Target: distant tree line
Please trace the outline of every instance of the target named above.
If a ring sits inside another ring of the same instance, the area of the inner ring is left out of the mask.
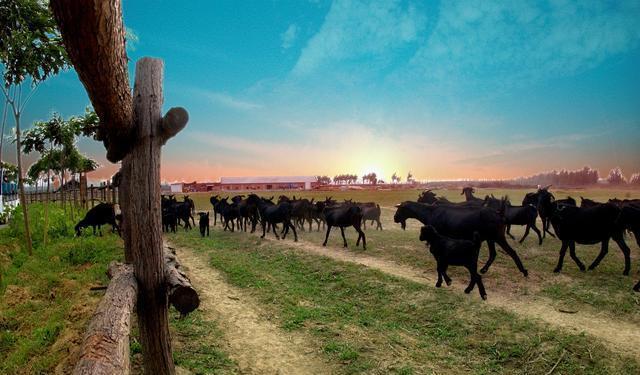
[[[545,172],[526,177],[520,177],[512,180],[514,184],[523,185],[544,185],[571,186],[590,185],[598,183],[600,179],[598,170],[586,166],[578,170],[565,170]],[[640,173],[635,173],[627,180],[620,167],[615,167],[609,171],[609,173],[605,179],[606,182],[612,185],[621,185],[625,184],[640,185]]]
[[[586,166],[581,169],[572,171],[563,169],[559,171],[555,170],[548,172],[544,172],[534,175],[526,177],[521,177],[514,179],[514,182],[523,185],[585,185],[596,184],[599,179],[599,172],[588,166]]]

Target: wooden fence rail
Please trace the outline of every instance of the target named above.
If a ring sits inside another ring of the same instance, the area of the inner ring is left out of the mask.
[[[119,204],[118,193],[118,187],[111,185],[95,186],[91,185],[85,189],[81,188],[66,189],[63,191],[53,191],[49,193],[49,198],[50,202],[60,202],[73,204],[77,207],[81,207],[85,209],[89,209],[101,202]],[[47,200],[47,191],[34,191],[26,194],[26,198],[29,203],[38,202],[43,202]]]
[[[139,285],[134,274],[133,266],[112,261],[107,273],[111,279],[104,296],[98,306],[86,330],[80,352],[79,359],[73,371],[73,375],[104,374],[130,374],[129,342],[131,326],[131,314],[138,299]],[[181,267],[174,249],[164,245],[164,263],[166,291],[168,295],[169,304],[175,307],[184,317],[199,307],[200,301],[198,294],[191,284],[189,279]]]

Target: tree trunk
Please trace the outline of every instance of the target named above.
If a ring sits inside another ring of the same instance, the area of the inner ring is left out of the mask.
[[[50,170],[47,170],[47,189],[44,207],[44,215],[43,238],[43,245],[45,246],[47,245],[48,233],[48,220],[50,193]]]
[[[130,369],[129,352],[129,339],[131,327],[131,314],[138,295],[138,285],[134,276],[131,265],[124,265],[113,261],[109,266],[108,273],[111,280],[104,296],[100,302],[90,322],[84,337],[78,361],[73,371],[73,375],[86,374],[129,374]]]
[[[175,370],[171,354],[168,325],[167,290],[165,279],[160,221],[160,158],[161,146],[184,127],[189,119],[185,109],[173,108],[162,118],[162,60],[144,58],[137,62],[133,103],[127,75],[127,62],[120,0],[51,0],[50,4],[64,40],[67,51],[100,119],[100,133],[104,138],[108,158],[112,163],[122,159],[122,177],[119,192],[123,220],[122,224],[125,246],[125,260],[134,262],[134,272],[139,285],[137,312],[144,358],[145,374],[173,374]]]
[[[80,3],[76,0],[51,0],[50,5],[64,40],[64,44],[79,77],[86,89],[93,106],[100,119],[99,138],[104,141],[108,160],[115,163],[123,158],[132,146],[131,133],[133,129],[132,116],[132,101],[127,66],[127,59],[125,47],[125,29],[123,24],[121,3],[117,0],[84,0]]]
[[[22,207],[24,218],[25,238],[28,254],[32,256],[32,242],[29,223],[28,210],[24,188],[24,183],[22,173],[21,141],[20,118],[20,114],[15,114],[16,134],[17,163],[18,173],[18,185],[20,201]]]
[[[145,374],[174,374],[175,370],[172,357],[168,324],[167,291],[165,280],[160,208],[160,168],[162,139],[160,134],[162,123],[161,108],[163,101],[162,85],[163,65],[162,60],[147,58],[137,61],[134,91],[134,117],[137,141],[131,150],[122,161],[121,174],[120,197],[123,219],[122,228],[124,233],[125,257],[128,261],[133,260],[135,273],[140,289],[137,311],[144,362]]]

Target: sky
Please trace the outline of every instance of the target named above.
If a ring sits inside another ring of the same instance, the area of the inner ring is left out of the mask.
[[[354,0],[316,1],[195,1],[123,0],[124,23],[130,31],[128,47],[131,81],[136,60],[144,56],[162,57],[165,64],[165,111],[174,106],[186,107],[191,117],[187,127],[163,148],[162,178],[167,181],[214,181],[223,176],[270,175],[328,175],[375,172],[386,181],[395,172],[404,177],[410,170],[418,180],[511,178],[554,169],[577,169],[589,164],[605,175],[611,167],[620,166],[627,175],[640,170],[640,1],[358,1]],[[24,124],[46,118],[55,110],[65,116],[81,114],[90,102],[73,69],[43,83],[27,108]],[[104,165],[93,177],[108,177],[118,168],[105,160],[103,145],[83,139],[80,149]]]

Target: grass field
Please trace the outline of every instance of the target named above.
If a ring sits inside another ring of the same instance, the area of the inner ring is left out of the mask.
[[[299,250],[309,246],[321,245],[325,231],[299,232],[301,246],[293,246],[292,239],[277,241],[243,233],[222,232],[217,226],[209,239],[201,239],[196,231],[167,235],[170,242],[197,252],[213,268],[223,273],[229,283],[247,291],[276,319],[283,330],[302,331],[343,373],[461,373],[547,373],[561,356],[555,371],[561,373],[639,373],[638,351],[625,353],[624,348],[609,345],[598,337],[561,328],[518,313],[481,302],[476,295],[467,296],[449,288],[437,289],[392,276],[367,267],[342,262]],[[640,325],[640,296],[630,290],[638,277],[638,249],[632,236],[626,239],[632,250],[632,276],[622,276],[623,258],[616,245],[612,245],[608,255],[596,270],[582,274],[569,259],[560,275],[551,272],[557,261],[560,242],[548,237],[540,247],[533,234],[522,244],[513,244],[531,275],[524,279],[508,256],[499,251],[496,262],[484,277],[489,299],[521,300],[547,304],[554,310],[567,312],[567,320],[574,313],[600,320],[611,319],[611,330],[617,330],[616,323]],[[428,278],[435,279],[435,264],[423,243],[418,240],[418,223],[414,220],[404,232],[392,220],[395,203],[417,198],[418,191],[349,191],[345,192],[302,192],[295,195],[319,199],[329,195],[336,199],[352,198],[358,201],[376,201],[382,206],[384,231],[367,230],[368,249],[355,248],[355,231],[347,230],[348,249],[343,249],[339,231],[332,233],[327,248],[357,256],[372,257],[404,267],[423,270]],[[554,191],[555,197],[580,196],[603,201],[612,197],[637,198],[640,194],[634,191],[594,190]],[[476,196],[509,194],[514,202],[520,202],[526,190],[478,190]],[[597,254],[599,246],[579,246],[577,254],[585,262],[590,262]],[[198,210],[209,210],[208,194],[192,194]],[[469,279],[466,271],[454,269],[450,272],[456,285],[464,284]],[[462,200],[458,191],[444,191],[440,194],[452,200]],[[522,228],[513,228],[516,238],[522,235]],[[482,262],[487,257],[486,248],[481,253]],[[278,196],[280,191],[267,194]]]
[[[355,247],[355,231],[347,229],[348,250],[343,248],[338,230],[332,233],[327,249],[320,247],[325,231],[299,232],[300,242],[294,245],[291,238],[278,242],[270,234],[266,240],[247,233],[224,233],[219,226],[212,229],[211,238],[201,239],[197,230],[165,235],[172,245],[193,255],[202,272],[217,272],[231,291],[213,301],[219,309],[227,301],[257,311],[254,324],[271,323],[286,342],[291,334],[305,347],[301,355],[316,354],[323,367],[317,373],[529,373],[536,374],[559,373],[620,374],[640,373],[640,351],[635,343],[611,336],[629,327],[636,331],[640,323],[640,294],[630,291],[638,277],[638,249],[632,236],[626,239],[632,250],[632,276],[622,276],[623,259],[615,243],[597,270],[583,273],[568,259],[561,274],[551,272],[557,261],[559,241],[548,237],[540,247],[532,234],[522,245],[512,242],[531,275],[525,279],[502,251],[484,278],[489,300],[481,302],[475,289],[470,296],[459,291],[468,280],[467,272],[453,267],[450,272],[455,285],[434,289],[435,265],[424,244],[418,240],[419,223],[411,220],[405,232],[392,220],[395,203],[416,198],[419,191],[348,191],[344,192],[296,192],[296,196],[378,202],[383,207],[383,231],[367,230],[367,251]],[[48,373],[69,371],[83,332],[102,293],[89,291],[89,287],[108,283],[104,273],[109,261],[122,259],[122,242],[116,235],[72,237],[73,222],[61,209],[53,210],[48,246],[42,244],[42,206],[31,206],[35,243],[34,256],[28,257],[21,245],[21,225],[0,229],[0,373]],[[172,312],[171,327],[176,365],[196,373],[247,373],[242,347],[230,345],[231,322],[206,305],[182,321]],[[555,197],[582,196],[598,200],[640,197],[637,191],[596,190],[554,191]],[[522,200],[525,190],[478,190],[476,196],[509,194],[514,202]],[[418,280],[399,276],[376,267],[376,262],[417,273]],[[140,372],[140,345],[134,330],[131,346],[134,373]],[[585,262],[591,262],[600,248],[578,245],[577,254]],[[192,194],[198,210],[211,210],[207,194]],[[459,191],[441,191],[450,200],[462,200]],[[557,322],[541,313],[567,311]],[[219,285],[195,284],[202,293]],[[584,324],[585,332],[573,325],[571,319]],[[353,257],[337,261],[335,254]],[[486,248],[480,253],[483,263],[487,255]],[[518,239],[523,229],[513,228]],[[281,192],[268,193],[277,197]]]

